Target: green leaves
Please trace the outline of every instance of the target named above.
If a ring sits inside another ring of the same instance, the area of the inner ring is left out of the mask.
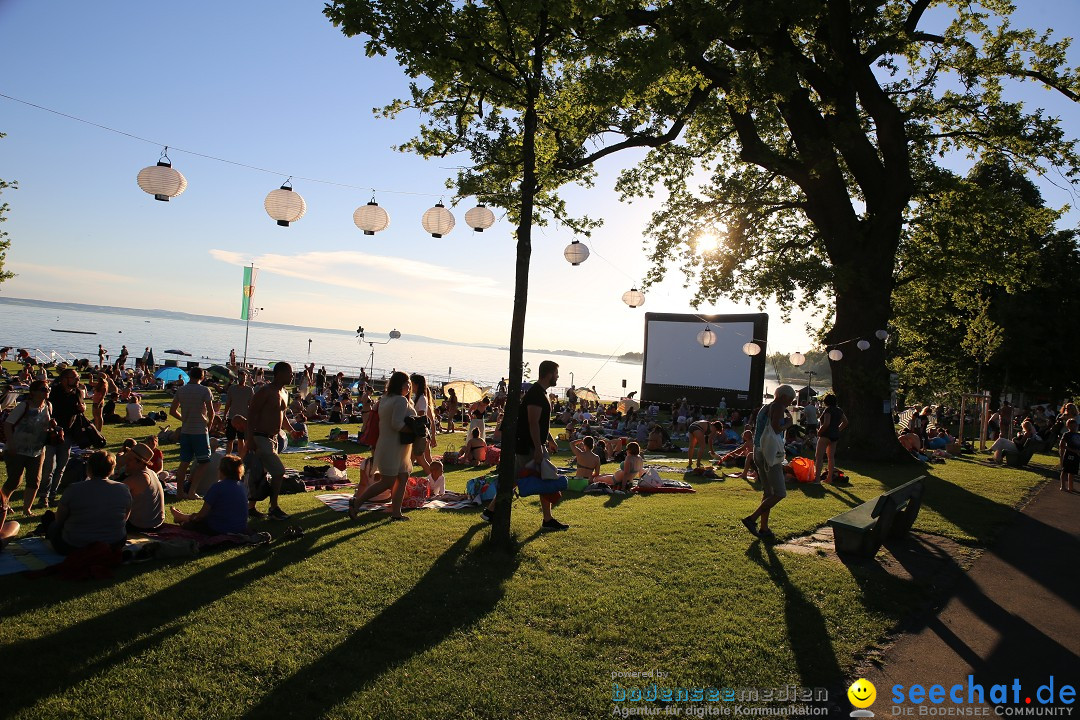
[[[6,231],[0,230],[0,284],[16,275],[4,269],[6,261],[6,254],[10,247],[11,242]],[[0,194],[7,189],[17,189],[18,185],[16,181],[7,181],[0,179]],[[10,206],[6,201],[0,204],[0,223],[6,222],[7,218],[6,215],[10,210]],[[6,134],[0,132],[0,139],[6,138]]]

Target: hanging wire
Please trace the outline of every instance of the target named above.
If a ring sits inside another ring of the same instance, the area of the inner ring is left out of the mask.
[[[5,94],[0,93],[0,97],[75,121],[156,146],[164,146],[174,151],[247,169],[279,176],[284,175],[303,181],[359,190],[368,190],[372,192],[442,198],[444,194],[374,188],[370,186],[362,186],[297,175],[240,162],[174,146],[167,146],[160,142],[94,122]]]

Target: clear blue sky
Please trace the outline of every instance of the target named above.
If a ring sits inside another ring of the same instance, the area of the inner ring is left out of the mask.
[[[430,162],[389,149],[414,134],[417,119],[407,113],[392,121],[375,118],[370,110],[406,93],[406,81],[395,62],[364,57],[361,39],[347,39],[321,15],[322,1],[246,0],[222,3],[100,3],[0,0],[0,42],[6,61],[0,92],[167,144],[281,172],[261,173],[171,150],[170,157],[189,182],[185,194],[169,203],[156,202],[134,183],[139,169],[156,162],[161,148],[0,99],[0,177],[19,180],[20,189],[3,195],[13,208],[5,227],[13,239],[7,267],[20,274],[1,288],[7,296],[167,309],[226,316],[238,315],[242,264],[254,260],[261,269],[256,300],[265,321],[410,333],[500,344],[508,342],[514,251],[510,225],[502,220],[484,234],[471,233],[463,223],[469,201],[454,210],[459,225],[443,240],[426,236],[419,224],[421,214],[437,200],[456,161]],[[643,310],[631,311],[619,299],[648,269],[640,236],[652,204],[620,205],[611,187],[619,167],[635,158],[618,155],[602,166],[596,189],[566,191],[570,208],[608,221],[589,243],[598,253],[576,269],[562,260],[562,248],[574,238],[562,228],[540,229],[535,245],[526,346],[603,352],[641,350]],[[262,210],[263,197],[290,174],[382,189],[376,198],[391,214],[391,228],[375,237],[363,236],[350,219],[354,209],[368,200],[372,192],[293,181],[308,203],[308,214],[291,228],[278,228]],[[751,308],[720,304],[699,312],[770,311],[770,349],[790,351],[809,347],[805,315],[782,327],[775,307]],[[1079,3],[1027,0],[1018,19],[1038,26],[1052,21],[1065,34],[1080,28]],[[645,311],[689,312],[680,276],[648,293]],[[1042,93],[1032,99],[1059,114],[1071,113],[1070,131],[1080,135],[1075,107]],[[1055,207],[1073,201],[1069,194],[1044,183],[1044,195]]]

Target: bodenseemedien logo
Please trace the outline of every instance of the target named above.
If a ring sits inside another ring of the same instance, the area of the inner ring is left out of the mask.
[[[872,683],[863,678],[859,678],[850,686],[847,693],[849,701],[856,709],[850,713],[850,717],[861,718],[873,717],[876,715],[871,711],[866,709],[876,701],[876,688]]]

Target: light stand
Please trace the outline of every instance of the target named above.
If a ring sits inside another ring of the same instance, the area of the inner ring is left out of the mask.
[[[357,330],[357,341],[366,343],[370,346],[369,367],[368,377],[369,382],[373,381],[373,367],[374,361],[375,345],[383,345],[387,344],[391,341],[401,337],[401,333],[395,329],[390,332],[387,340],[381,342],[377,341],[370,341],[365,339],[364,334],[364,328],[360,325]]]

